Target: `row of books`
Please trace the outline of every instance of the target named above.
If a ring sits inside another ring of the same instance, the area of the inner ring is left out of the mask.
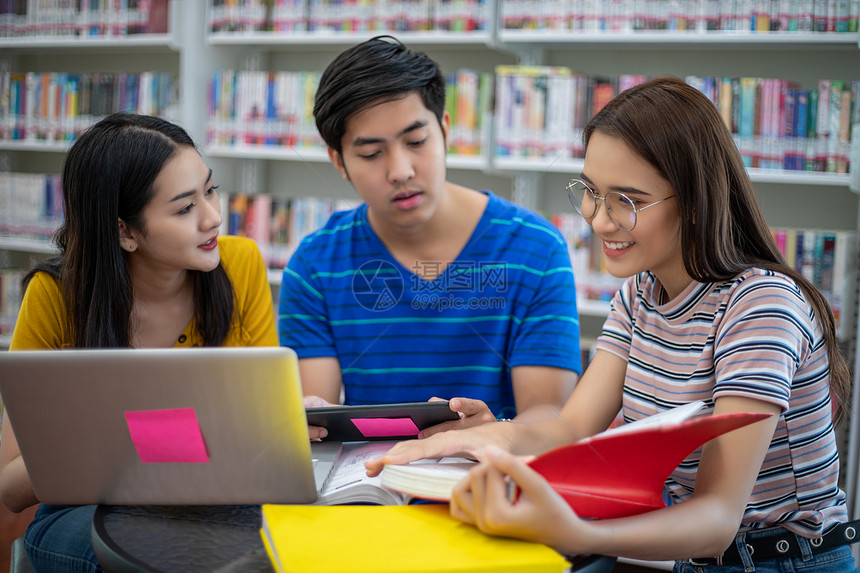
[[[174,116],[179,99],[178,82],[174,74],[152,71],[137,73],[115,72],[86,72],[78,73],[56,72],[0,72],[0,140],[33,141],[71,141],[84,129],[105,115],[118,111],[123,111],[168,117]]]
[[[838,329],[845,321],[846,304],[850,297],[849,289],[856,288],[850,281],[851,277],[856,278],[857,236],[856,232],[839,231],[777,228],[771,230],[774,238],[788,265],[802,273],[825,297],[831,305]]]
[[[663,31],[677,33],[731,32],[736,33],[857,33],[860,1],[856,0],[615,0],[611,1],[589,0],[501,0],[501,27],[505,29],[540,29],[581,31],[603,33],[633,33],[641,31]]]
[[[221,195],[223,221],[221,231],[224,234],[247,237],[255,240],[261,251],[268,267],[274,269],[282,269],[303,238],[322,227],[334,211],[349,209],[358,203],[343,199],[329,199],[309,197],[290,198],[259,194],[232,193]]]
[[[857,33],[860,0],[500,0],[500,28],[563,30],[614,33],[628,33],[640,31],[765,33]],[[212,33],[324,31],[343,32],[441,30],[463,32],[486,30],[492,17],[492,6],[488,0],[212,0],[209,13],[209,28]]]
[[[142,34],[167,33],[169,0],[124,0],[120,1],[88,0],[71,1],[67,0],[0,0],[0,38],[53,37],[119,37]]]
[[[788,80],[761,78],[707,78],[690,76],[685,80],[705,93],[718,108],[727,126],[733,134],[747,166],[768,169],[848,173],[851,147],[851,126],[858,109],[856,104],[860,90],[860,81],[820,80],[815,88],[805,89]],[[505,66],[496,67],[495,155],[500,157],[557,159],[583,157],[581,137],[584,124],[618,93],[647,79],[645,75],[622,75],[613,77],[587,76],[559,66]]]
[[[323,149],[324,144],[317,130],[312,113],[315,92],[319,81],[320,72],[281,72],[216,70],[209,87],[207,143],[211,145],[238,146],[254,145]],[[451,126],[448,143],[451,153],[466,155],[481,155],[485,151],[488,123],[487,118],[492,92],[492,78],[490,74],[462,69],[446,77],[446,108],[451,116]]]
[[[860,81],[820,80],[815,88],[803,88],[791,80],[752,77],[732,78],[688,76],[686,80],[707,95],[715,103],[733,134],[747,166],[767,169],[846,173],[850,171],[851,125],[859,109]],[[117,110],[172,117],[178,101],[178,83],[173,75],[161,72],[125,73],[0,72],[0,140],[27,141],[69,141],[97,119]],[[623,75],[611,78],[578,74],[563,66],[497,66],[495,84],[495,155],[499,157],[558,159],[583,156],[580,132],[589,118],[619,92],[646,79],[644,75]],[[207,143],[227,146],[262,145],[320,149],[324,148],[312,118],[313,99],[320,72],[262,72],[218,70],[209,86]],[[447,108],[453,118],[449,145],[452,154],[479,155],[485,152],[491,110],[492,76],[464,69],[448,76]]]
[[[488,30],[492,15],[492,4],[487,0],[213,0],[209,12],[209,31],[214,34],[250,32],[358,32],[385,31],[404,32],[435,31],[468,32]]]
[[[20,238],[43,240],[50,239],[62,218],[63,205],[62,188],[59,175],[53,175],[0,171],[0,236],[12,236]]]
[[[816,87],[805,89],[790,80],[746,77],[738,78],[722,78],[689,76],[685,80],[707,95],[719,109],[726,124],[735,136],[746,166],[758,168],[848,173],[851,150],[851,127],[860,112],[857,101],[860,96],[860,81],[819,80]]]
[[[779,32],[857,33],[860,0],[499,0],[501,4],[501,29],[540,29],[619,33],[643,31],[760,33]],[[487,30],[494,15],[490,0],[212,0],[207,14],[210,33],[265,32],[285,33],[294,32],[443,31],[466,32]],[[43,37],[121,37],[140,34],[165,33],[168,29],[169,0],[124,0],[120,2],[49,0],[23,2],[19,0],[0,0],[0,38]]]
[[[268,145],[298,148],[322,148],[323,143],[316,128],[312,112],[315,92],[319,82],[320,72],[283,72],[216,70],[209,85],[207,143],[211,145]]]
[[[484,155],[489,138],[491,100],[493,93],[493,79],[491,74],[467,69],[462,69],[446,77],[446,109],[452,117],[448,141],[449,153],[460,155]]]
[[[771,231],[787,265],[798,271],[821,291],[832,307],[837,326],[845,322],[843,314],[850,299],[851,277],[856,276],[857,236],[856,232],[807,229],[776,228]],[[586,300],[610,301],[624,280],[612,276],[606,270],[601,242],[594,234],[585,219],[574,213],[554,213],[549,218],[559,229],[567,242],[576,281],[578,298]]]

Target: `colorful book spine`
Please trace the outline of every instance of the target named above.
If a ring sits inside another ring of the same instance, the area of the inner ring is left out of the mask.
[[[756,97],[757,93],[756,86],[757,82],[755,77],[743,77],[739,79],[739,88],[740,86],[739,99],[740,113],[738,121],[738,144],[744,163],[748,167],[754,167],[754,144],[753,140],[755,133],[755,112],[757,105]]]

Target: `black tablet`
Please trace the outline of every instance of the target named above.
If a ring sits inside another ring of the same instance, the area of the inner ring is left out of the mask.
[[[448,401],[432,402],[398,403],[375,405],[323,407],[306,409],[308,424],[323,427],[328,430],[327,440],[344,441],[383,440],[398,440],[416,438],[420,430],[446,421],[459,420],[459,414],[449,409]]]

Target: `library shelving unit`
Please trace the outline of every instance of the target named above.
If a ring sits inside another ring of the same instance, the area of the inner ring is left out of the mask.
[[[568,67],[583,74],[611,76],[623,74],[788,78],[809,89],[820,79],[853,79],[860,66],[860,39],[856,33],[825,33],[747,34],[639,32],[622,34],[541,30],[505,30],[497,28],[499,5],[489,30],[478,33],[395,33],[404,43],[427,52],[438,61],[447,74],[462,66],[492,72],[497,64],[535,64]],[[860,226],[860,196],[849,188],[850,175],[749,169],[770,226],[857,231]],[[583,161],[572,158],[558,161],[510,159],[490,156],[478,158],[449,158],[450,179],[477,188],[489,188],[526,206],[547,213],[571,211],[563,189],[568,178],[580,172]],[[214,147],[205,149],[210,157],[230,160],[244,190],[294,196],[315,195],[352,198],[352,191],[337,175],[324,154],[299,154],[290,149],[269,150]],[[321,70],[339,51],[373,35],[368,33],[303,33],[211,32],[205,37],[208,45],[235,51],[233,63],[257,70]],[[583,336],[596,336],[607,310],[606,303],[580,302]],[[847,486],[853,495],[857,480],[856,442],[860,428],[851,427]],[[847,312],[846,345],[851,356],[856,355],[856,304]],[[856,291],[857,274],[848,279]],[[855,368],[854,388],[860,386]]]
[[[329,164],[325,152],[279,148],[206,146],[208,86],[216,70],[321,71],[340,50],[381,32],[228,32],[208,30],[212,3],[172,1],[169,6],[168,33],[114,39],[0,38],[0,70],[32,71],[129,71],[154,69],[176,73],[181,87],[174,120],[189,129],[224,190],[292,197],[311,196],[355,200],[354,192]],[[491,73],[499,64],[534,64],[566,67],[587,75],[616,76],[622,74],[789,78],[808,89],[820,79],[855,79],[860,65],[860,37],[855,33],[757,33],[647,32],[613,33],[499,29],[499,2],[491,3],[489,27],[475,32],[390,32],[411,47],[423,50],[439,62],[445,74],[464,68]],[[750,169],[770,226],[857,231],[860,226],[860,195],[850,189],[850,175]],[[449,177],[460,184],[495,192],[543,213],[570,212],[564,188],[567,179],[581,170],[582,160],[525,160],[494,157],[488,152],[480,156],[448,157]],[[43,144],[0,141],[0,169],[21,172],[58,173],[67,143]],[[607,310],[605,303],[581,302],[583,336],[597,335]],[[850,312],[851,327],[845,341],[851,356],[855,356],[857,322]],[[850,490],[855,489],[857,459],[848,459]],[[0,242],[0,251],[27,250],[16,242]],[[279,280],[277,271],[270,273],[273,284]],[[860,434],[860,428],[852,428],[851,439]],[[856,273],[849,282],[857,286]],[[859,385],[855,366],[855,389]],[[493,149],[491,134],[487,149]],[[860,450],[855,444],[849,453]]]
[[[464,66],[492,72],[497,64],[533,64],[566,67],[587,75],[615,76],[623,74],[736,77],[750,76],[792,79],[805,88],[814,87],[819,79],[854,79],[860,66],[860,37],[855,33],[677,33],[655,32],[615,33],[499,29],[499,4],[489,30],[478,33],[410,33],[394,34],[408,45],[425,51],[438,60],[446,74]],[[851,192],[849,175],[749,169],[770,226],[856,231],[860,228],[860,189]],[[568,178],[580,172],[583,160],[532,160],[491,157],[478,159],[449,158],[450,178],[476,188],[489,188],[524,205],[546,213],[570,211],[563,188]],[[312,194],[352,198],[351,189],[335,175],[324,154],[298,154],[291,150],[212,148],[206,150],[210,155],[240,163],[235,171],[245,178],[246,190],[300,196]],[[207,34],[208,45],[240,50],[247,69],[286,70],[322,70],[334,55],[346,47],[369,37],[371,33],[298,33],[216,32]],[[580,306],[583,336],[596,336],[607,310],[605,303],[581,301]],[[853,494],[857,484],[858,427],[851,427],[846,488]],[[850,356],[856,356],[856,302],[847,306],[844,342]],[[848,279],[856,292],[857,273]],[[857,379],[859,367],[855,367],[854,388],[860,387]],[[860,408],[860,393],[857,394],[855,409]]]
[[[380,32],[229,32],[208,30],[212,2],[173,2],[169,3],[168,33],[112,38],[0,38],[0,68],[18,71],[129,71],[157,69],[177,74],[181,88],[175,116],[170,118],[188,128],[225,190],[295,197],[312,196],[355,200],[351,187],[341,179],[322,150],[206,145],[208,87],[216,69],[288,71],[321,70],[341,50]],[[489,27],[474,32],[392,32],[408,45],[425,51],[439,61],[445,74],[463,67],[491,73],[498,64],[541,64],[566,67],[588,75],[648,74],[775,77],[792,79],[808,88],[821,78],[851,79],[860,65],[858,34],[828,33],[743,34],[643,32],[621,33],[539,30],[507,30],[498,28],[500,3],[491,4]],[[849,190],[849,175],[750,169],[771,226],[844,230],[858,230],[858,195]],[[531,160],[494,157],[487,151],[481,156],[449,156],[450,179],[467,186],[488,189],[545,213],[571,211],[563,189],[567,179],[581,170],[582,159]],[[68,143],[0,141],[0,170],[58,173]],[[582,301],[583,333],[595,335],[607,310],[606,304]],[[0,244],[0,252],[21,249],[18,243]],[[278,272],[270,273],[276,287]]]

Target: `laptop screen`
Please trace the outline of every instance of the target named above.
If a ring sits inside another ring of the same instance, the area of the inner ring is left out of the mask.
[[[37,496],[42,502],[68,504],[219,504],[310,503],[317,498],[296,356],[289,348],[230,348],[21,351],[0,353],[0,392]]]

